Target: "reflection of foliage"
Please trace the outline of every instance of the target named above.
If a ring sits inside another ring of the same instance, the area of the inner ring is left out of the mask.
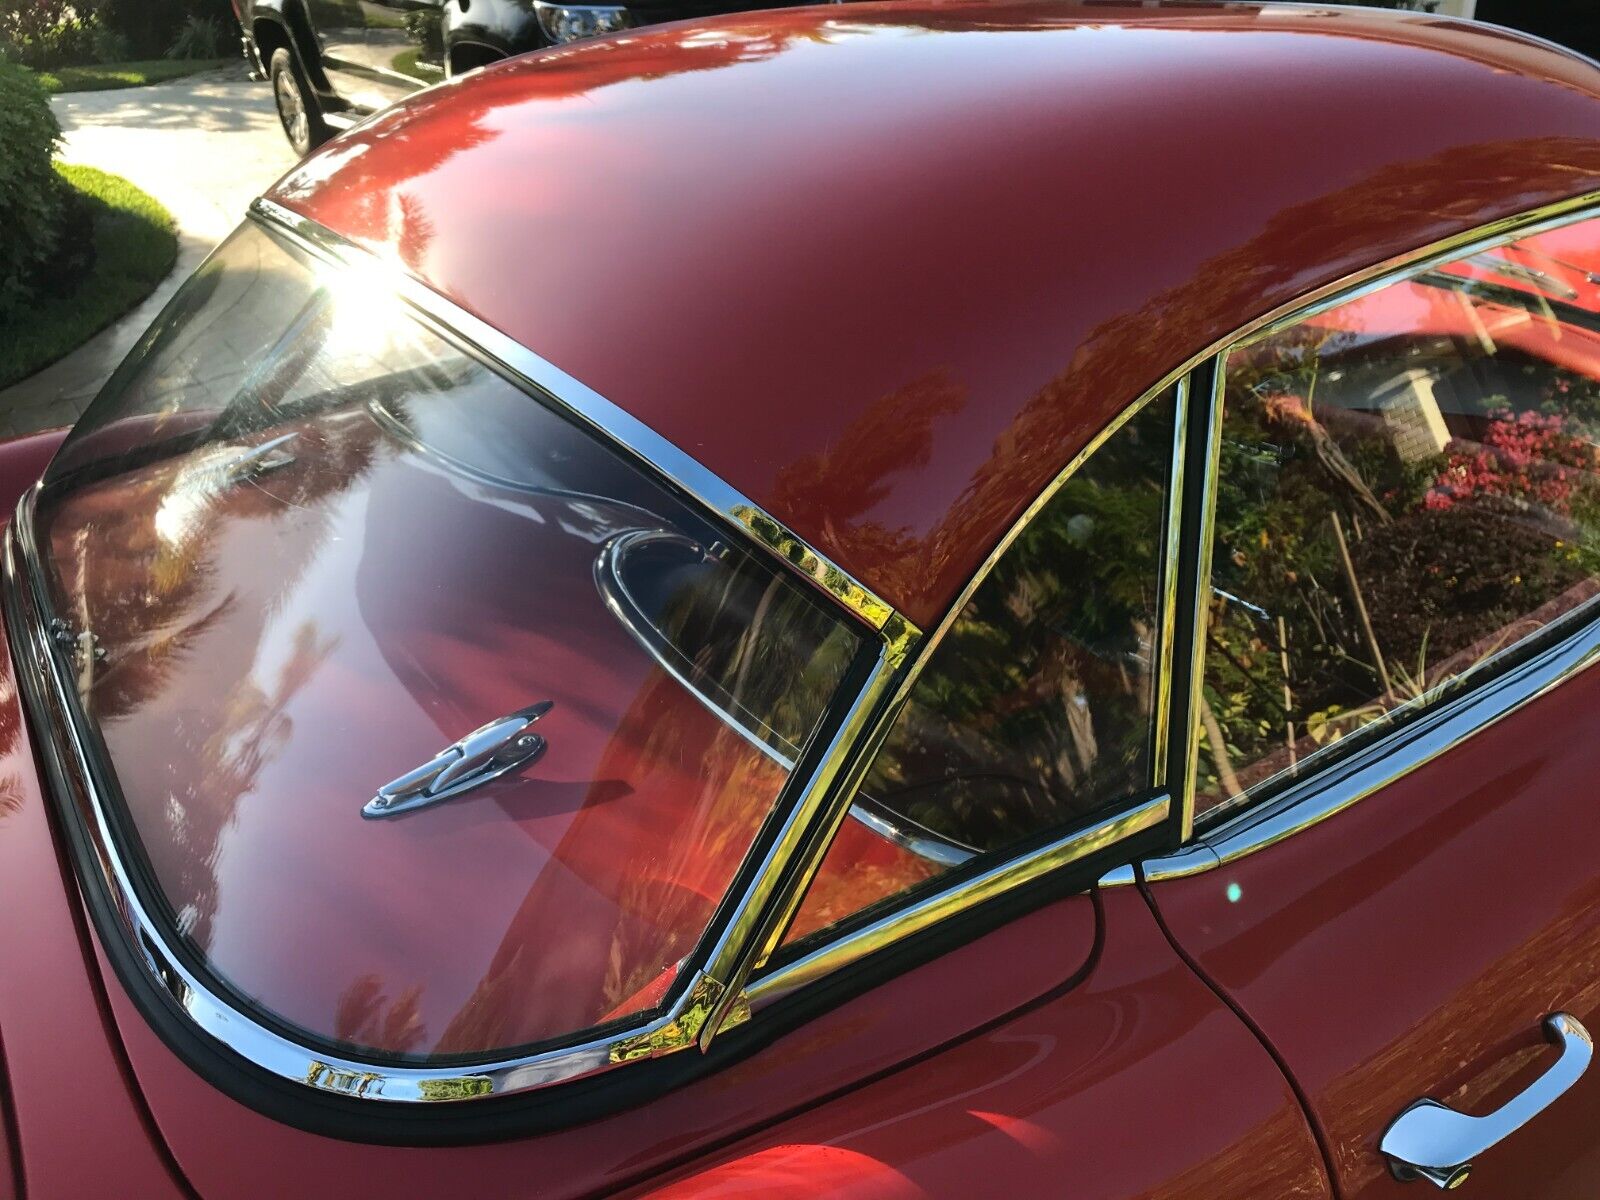
[[[1564,416],[1527,411],[1512,417],[1502,413],[1491,417],[1479,448],[1455,443],[1423,502],[1430,509],[1442,510],[1480,498],[1494,496],[1537,504],[1566,515],[1570,510],[1574,488],[1582,482],[1582,472],[1595,466],[1593,450],[1566,434]]]
[[[382,981],[374,974],[358,976],[340,995],[334,1018],[334,1035],[341,1041],[358,1047],[383,1049],[392,1052],[406,1052],[416,1050],[423,1041],[425,1030],[419,1011],[420,987],[411,987],[391,1001],[385,992]]]
[[[1213,798],[1251,786],[1404,705],[1427,700],[1443,685],[1589,597],[1588,581],[1600,566],[1594,535],[1600,504],[1594,445],[1573,432],[1590,429],[1600,391],[1595,382],[1514,352],[1500,355],[1491,341],[1434,334],[1425,322],[1378,338],[1396,319],[1380,292],[1230,357],[1220,472],[1200,770]]]
[[[1165,488],[1174,406],[1170,397],[1155,401],[1101,447],[1025,530],[969,602],[923,675],[864,787],[866,793],[915,821],[960,842],[988,850],[1069,822],[1147,785],[1151,670],[1155,649]]]

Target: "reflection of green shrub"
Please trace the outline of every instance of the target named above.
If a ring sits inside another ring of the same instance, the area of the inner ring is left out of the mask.
[[[66,192],[51,163],[60,140],[60,129],[52,113],[46,93],[33,74],[23,68],[0,64],[0,325],[26,308],[37,288],[40,274],[56,252],[62,236]]]
[[[441,13],[436,8],[409,12],[405,18],[405,26],[408,36],[419,46],[419,57],[423,59],[442,59],[444,48]]]
[[[915,688],[863,787],[863,793],[903,816],[961,843],[996,850],[1029,835],[1066,825],[1147,785],[1150,682],[1155,652],[1166,474],[1170,454],[1173,406],[1170,396],[1153,402],[1096,451],[1009,548],[953,624]]]

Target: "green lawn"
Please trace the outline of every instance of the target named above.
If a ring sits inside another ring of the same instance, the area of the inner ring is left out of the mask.
[[[419,62],[420,49],[414,48],[399,53],[391,61],[391,69],[401,74],[429,84],[441,81],[444,77],[443,67],[436,63],[427,63]]]
[[[38,71],[38,76],[47,91],[53,93],[91,91],[132,87],[165,81],[218,67],[231,59],[159,59],[155,60],[65,67]]]
[[[35,302],[26,316],[11,322],[0,344],[0,388],[22,379],[71,351],[139,302],[169,273],[176,258],[177,242],[172,216],[160,203],[122,178],[90,167],[57,164],[57,169],[75,190],[88,197],[94,211],[95,264],[70,297],[44,296]]]

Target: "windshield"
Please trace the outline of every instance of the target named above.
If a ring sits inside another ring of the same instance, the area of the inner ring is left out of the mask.
[[[318,1044],[405,1061],[490,1056],[657,1010],[693,951],[862,642],[825,600],[766,563],[628,461],[410,317],[377,290],[246,226],[214,256],[92,408],[50,468],[36,508],[45,587],[71,658],[81,708],[117,783],[128,845],[177,944],[238,1003]]]

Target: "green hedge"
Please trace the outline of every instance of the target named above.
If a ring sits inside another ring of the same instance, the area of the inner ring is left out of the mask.
[[[32,72],[0,62],[0,326],[27,307],[41,282],[41,275],[55,258],[69,213],[69,193],[51,163],[60,143],[61,131],[53,115],[46,92]]]

